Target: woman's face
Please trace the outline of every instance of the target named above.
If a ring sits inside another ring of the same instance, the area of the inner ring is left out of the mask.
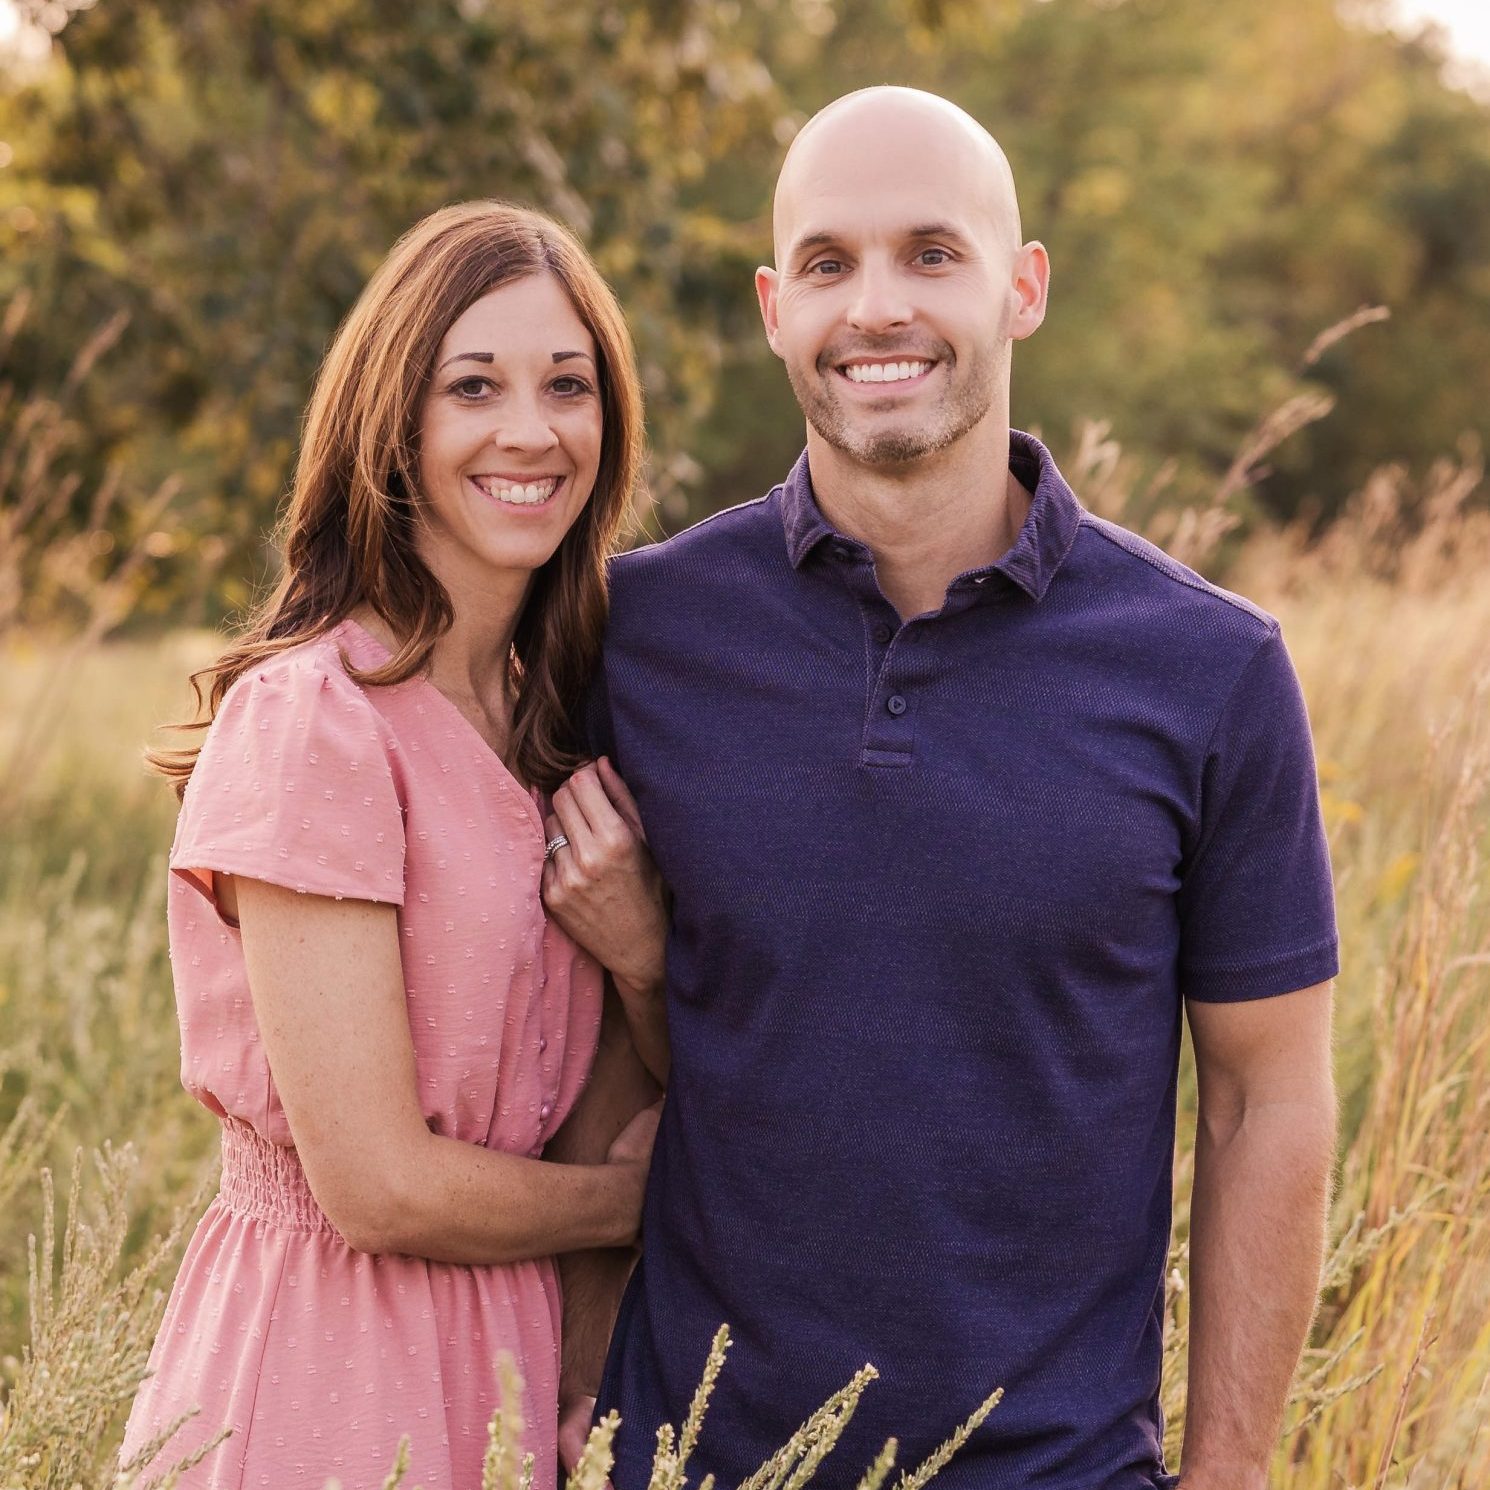
[[[498,574],[526,577],[550,559],[592,492],[601,452],[602,416],[595,343],[555,275],[541,272],[500,287],[474,303],[451,325],[436,355],[434,372],[421,413],[419,475],[424,500],[419,552],[446,587],[486,589]]]

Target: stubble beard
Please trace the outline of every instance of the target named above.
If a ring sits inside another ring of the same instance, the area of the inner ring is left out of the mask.
[[[966,377],[953,383],[931,410],[910,425],[871,432],[856,430],[850,410],[833,394],[831,380],[839,375],[833,365],[802,371],[788,364],[787,370],[796,398],[809,425],[830,447],[861,464],[872,466],[897,466],[914,462],[949,448],[984,420],[998,396],[997,358],[981,352],[966,363]],[[955,370],[949,347],[939,366]]]

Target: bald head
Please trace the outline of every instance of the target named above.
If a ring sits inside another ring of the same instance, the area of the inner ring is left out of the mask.
[[[947,450],[976,448],[977,461],[1005,462],[1012,344],[1032,334],[1043,321],[1050,266],[1043,245],[1023,242],[1012,173],[1001,149],[977,121],[945,99],[911,89],[878,86],[848,95],[822,110],[798,134],[781,169],[774,204],[775,264],[757,268],[756,287],[768,342],[783,362],[807,421],[818,474],[830,450],[857,469],[870,466],[910,471]]]
[[[773,205],[773,233],[777,266],[784,265],[807,218],[811,205],[827,196],[868,194],[871,198],[903,181],[936,182],[958,211],[992,230],[1002,248],[1011,252],[1023,241],[1013,174],[1003,150],[978,121],[950,101],[930,93],[905,87],[877,86],[845,95],[820,110],[795,137],[779,174]]]

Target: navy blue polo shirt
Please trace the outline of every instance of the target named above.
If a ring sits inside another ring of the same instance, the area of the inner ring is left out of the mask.
[[[1338,969],[1331,883],[1305,706],[1275,620],[1081,507],[1040,442],[1015,431],[1010,467],[1035,497],[1015,545],[996,564],[958,576],[939,611],[903,622],[879,590],[869,549],[832,531],[815,503],[805,454],[782,487],[614,563],[611,623],[591,711],[597,749],[609,750],[640,804],[655,857],[676,898],[667,967],[673,1068],[646,1199],[643,1258],[623,1299],[599,1406],[620,1410],[616,1490],[645,1486],[660,1422],[682,1423],[717,1325],[728,1321],[735,1339],[689,1476],[738,1485],[866,1360],[881,1372],[816,1484],[851,1487],[892,1433],[904,1467],[920,1463],[995,1386],[1005,1399],[938,1482],[948,1490],[1131,1490],[1165,1484],[1158,1400],[1182,1000],[1252,1000],[1326,981]]]

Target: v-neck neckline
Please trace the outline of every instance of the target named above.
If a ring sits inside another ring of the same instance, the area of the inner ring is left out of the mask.
[[[540,793],[536,786],[524,786],[480,732],[453,701],[449,698],[422,672],[411,675],[401,686],[415,684],[435,697],[439,706],[458,722],[458,727],[469,735],[479,754],[489,760],[503,782],[524,801],[541,840],[545,835]],[[332,631],[350,627],[388,661],[393,655],[384,643],[353,617],[347,616]]]

